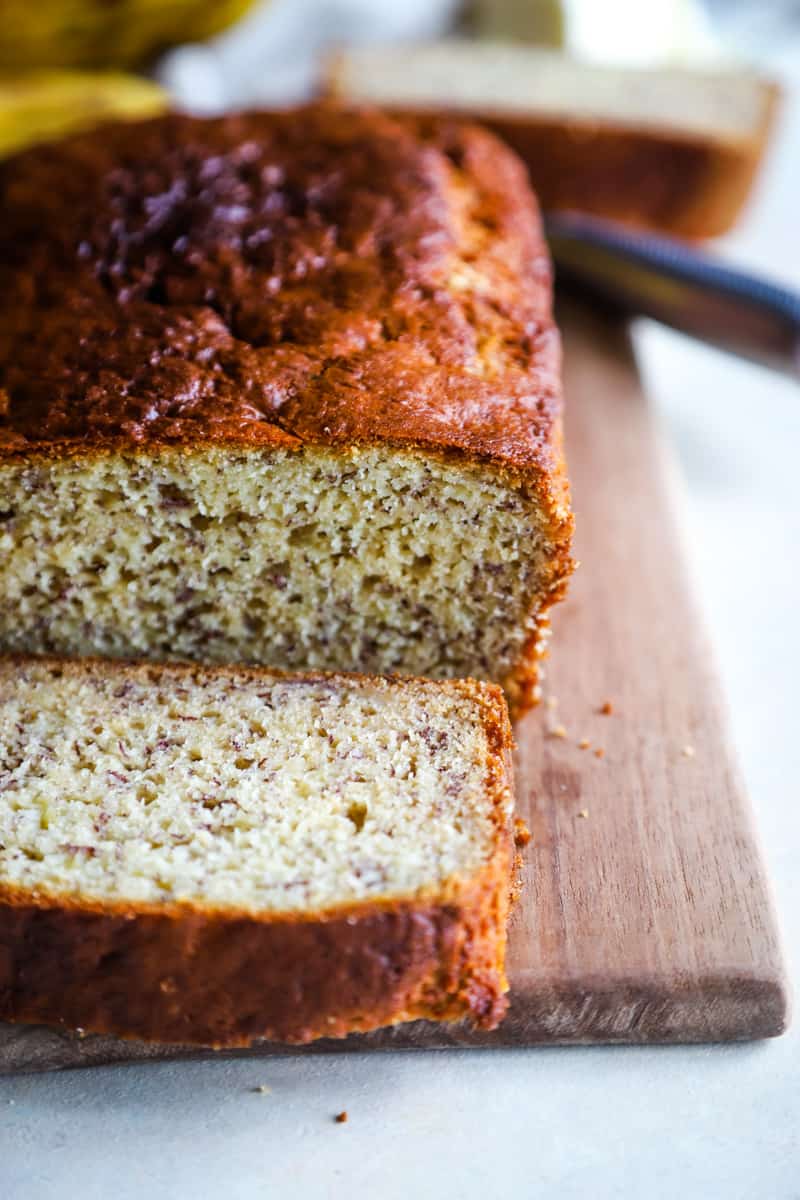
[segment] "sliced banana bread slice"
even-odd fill
[[[153,1040],[223,1046],[245,1044],[257,1037],[299,1042],[420,1018],[497,1024],[505,1010],[504,950],[513,857],[510,728],[503,695],[495,685],[338,675],[288,675],[263,670],[26,658],[0,660],[0,1019],[50,1023]]]
[[[451,114],[484,122],[522,157],[543,209],[581,211],[691,238],[713,237],[729,231],[745,205],[766,150],[779,108],[780,90],[776,84],[744,67],[710,67],[706,69],[634,67],[593,63],[543,47],[462,40],[447,40],[429,44],[352,47],[334,55],[327,68],[327,90],[347,103],[373,103],[392,110]]]

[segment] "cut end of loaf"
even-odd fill
[[[257,663],[285,669],[326,669],[452,677],[477,676],[504,684],[527,659],[541,615],[555,596],[569,567],[567,518],[554,514],[552,503],[512,478],[461,462],[385,447],[266,452],[232,447],[196,447],[189,450],[141,451],[135,455],[111,453],[4,463],[0,473],[0,647],[11,652]]]

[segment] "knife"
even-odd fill
[[[727,266],[709,254],[674,239],[628,229],[616,223],[578,214],[556,212],[545,215],[545,230],[555,264],[557,284],[583,292],[625,314],[646,316],[712,345],[786,373],[800,381],[800,294]]]

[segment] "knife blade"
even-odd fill
[[[626,314],[647,316],[702,341],[800,379],[800,294],[724,264],[718,259],[686,243],[650,233],[634,231],[612,222],[578,214],[556,212],[545,215],[545,230],[555,264],[557,284],[578,290]]]

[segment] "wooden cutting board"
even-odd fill
[[[501,1028],[489,1036],[422,1023],[298,1050],[262,1044],[244,1053],[300,1053],[393,1046],[516,1045],[551,1042],[680,1042],[762,1038],[782,1033],[787,1019],[787,994],[769,889],[733,754],[713,663],[694,601],[677,527],[670,464],[639,382],[625,328],[571,310],[563,316],[568,413],[567,446],[577,520],[576,556],[582,561],[568,600],[554,616],[554,636],[544,689],[547,702],[516,727],[518,806],[533,835],[525,854],[523,895],[512,921],[509,961],[512,1007]],[[0,1026],[0,1070],[39,1070],[134,1059],[191,1056],[198,1052],[22,1026]]]

